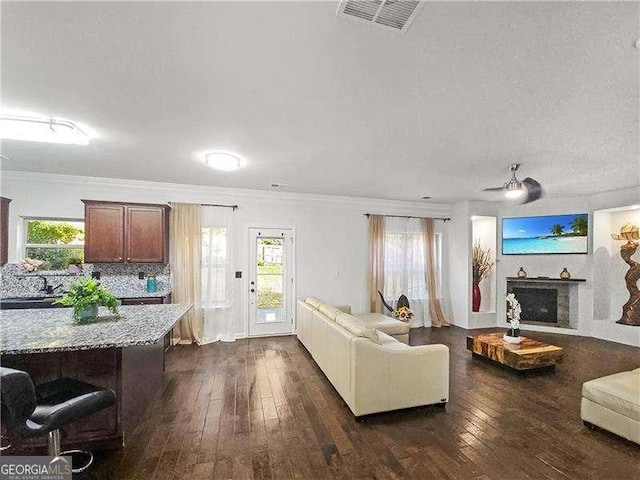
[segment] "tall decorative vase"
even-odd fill
[[[472,311],[474,312],[478,312],[480,308],[481,302],[481,292],[479,286],[479,284],[473,284],[472,293]]]

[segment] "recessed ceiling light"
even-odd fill
[[[240,169],[240,159],[235,155],[230,153],[224,152],[212,152],[205,155],[205,159],[207,166],[222,171],[234,171]]]
[[[65,144],[88,145],[91,137],[86,127],[82,127],[78,124],[68,120],[28,114],[14,114],[3,111],[0,115],[0,138],[6,139]]]

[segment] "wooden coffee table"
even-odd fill
[[[503,341],[503,333],[492,333],[467,337],[467,348],[475,355],[484,357],[519,371],[553,367],[558,363],[562,363],[563,355],[563,348],[524,337],[520,344],[511,344]]]

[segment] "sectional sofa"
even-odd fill
[[[640,444],[640,368],[630,371],[623,372],[595,379],[584,383],[582,388],[581,415],[584,422],[588,427],[597,426],[636,443]]]
[[[309,352],[317,364],[356,417],[393,410],[432,404],[445,405],[449,397],[449,351],[446,345],[434,345],[410,346],[368,325],[363,321],[345,312],[348,308],[338,308],[312,297],[297,302],[297,337]]]

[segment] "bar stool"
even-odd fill
[[[61,452],[60,437],[60,428],[114,404],[116,400],[115,392],[98,387],[70,378],[64,378],[45,383],[35,387],[29,375],[23,371],[0,367],[0,398],[2,422],[8,433],[10,439],[24,439],[48,435],[48,455],[55,456],[82,454],[87,456],[87,462],[82,466],[71,471],[77,473],[85,470],[93,463],[93,453],[81,450],[73,450]]]

